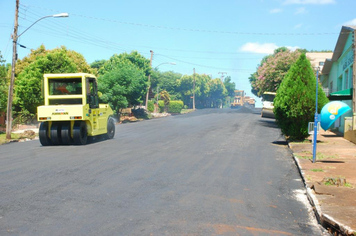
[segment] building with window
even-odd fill
[[[324,90],[330,101],[336,100],[344,102],[352,108],[353,107],[352,102],[353,96],[352,92],[353,88],[353,84],[354,78],[353,79],[354,56],[353,46],[354,44],[354,31],[356,30],[356,26],[342,26],[334,51],[331,57],[325,60],[321,73],[320,81],[322,85]],[[346,120],[346,127],[345,124],[345,117],[352,117],[352,110],[338,119],[334,124],[332,128],[337,130],[343,133],[349,129],[350,124],[352,128],[352,121],[349,125]]]

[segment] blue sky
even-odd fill
[[[356,25],[356,0],[221,0],[217,1],[191,0],[170,1],[158,0],[145,1],[141,0],[103,0],[99,1],[69,0],[54,1],[48,0],[20,0],[19,33],[21,33],[36,20],[44,16],[65,12],[70,14],[68,18],[46,18],[37,23],[20,37],[18,42],[28,48],[18,47],[18,57],[22,58],[30,53],[30,49],[36,49],[43,43],[49,50],[63,45],[82,54],[89,64],[96,60],[108,59],[114,54],[136,50],[146,57],[150,58],[150,50],[154,50],[153,65],[161,71],[170,70],[184,74],[192,74],[194,67],[197,73],[210,75],[214,78],[230,75],[237,88],[245,90],[248,95],[252,96],[248,77],[254,72],[263,57],[272,53],[274,49],[283,46],[293,48],[304,48],[308,50],[333,50],[340,32],[342,25]],[[10,63],[12,55],[11,35],[13,31],[15,6],[16,0],[0,0],[0,51],[6,61]],[[176,65],[164,64],[175,61]]]

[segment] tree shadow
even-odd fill
[[[283,146],[287,146],[288,145],[288,141],[273,141],[272,144]]]
[[[275,120],[276,119],[268,119],[262,118],[264,119],[259,120],[260,125],[264,126],[265,127],[274,128],[278,128],[278,126]]]

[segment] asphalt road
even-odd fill
[[[0,146],[0,235],[160,235],[322,235],[322,231],[316,223],[305,196],[304,188],[296,167],[292,159],[292,155],[273,120],[260,118],[259,113],[245,108],[239,110],[221,109],[198,110],[194,113],[120,125],[116,125],[115,139],[97,142],[84,146],[64,146],[42,147],[38,140],[21,143],[14,143]]]

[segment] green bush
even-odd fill
[[[163,113],[164,112],[165,104],[164,106],[164,101],[163,100],[159,100],[158,103],[159,113]]]
[[[169,114],[170,113],[181,113],[181,111],[184,105],[183,101],[170,101],[168,109]]]
[[[170,101],[169,105],[168,106],[168,113],[181,113],[181,111],[184,105],[183,101]],[[158,103],[159,108],[159,112],[162,113],[164,112],[165,105],[163,100],[159,100]]]
[[[147,107],[148,105],[147,110],[150,112],[154,112],[154,101],[148,101]]]
[[[284,135],[286,135],[289,140],[302,140],[309,136],[308,131],[308,123],[314,121],[315,107],[315,98],[316,78],[310,63],[303,53],[296,62],[292,66],[282,81],[279,88],[278,88],[276,96],[274,100],[274,112],[277,123]],[[319,87],[318,92],[318,113],[320,113],[321,108],[328,102],[327,98],[320,85]]]

